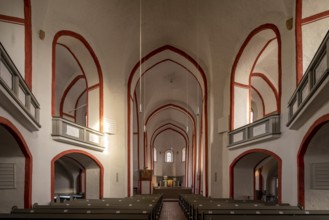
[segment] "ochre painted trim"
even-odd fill
[[[99,191],[99,198],[101,199],[103,198],[104,186],[104,168],[101,162],[93,155],[85,151],[80,150],[76,150],[72,149],[73,150],[67,150],[60,153],[55,156],[51,161],[51,196],[50,201],[53,201],[54,196],[55,182],[55,162],[60,158],[66,155],[75,153],[80,154],[82,154],[88,157],[94,161],[98,166],[100,169],[100,177],[99,182],[100,180]]]
[[[24,208],[32,208],[32,182],[33,160],[32,155],[26,142],[23,136],[15,125],[13,124],[7,119],[0,116],[0,125],[2,125],[7,129],[17,142],[25,158],[25,167],[24,188]]]
[[[230,198],[234,198],[234,168],[237,163],[238,162],[245,156],[252,153],[262,153],[273,157],[273,158],[277,160],[278,164],[278,177],[279,181],[278,186],[278,202],[281,203],[282,199],[282,161],[280,157],[278,155],[271,151],[263,149],[252,149],[242,153],[234,159],[230,165],[229,169],[230,179]]]
[[[303,207],[305,207],[305,182],[304,157],[307,150],[310,142],[313,138],[315,134],[319,131],[322,126],[329,122],[329,114],[326,114],[317,119],[309,128],[305,135],[304,136],[299,148],[299,150],[297,156],[297,170],[298,198],[298,203]]]

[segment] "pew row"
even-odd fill
[[[125,219],[130,220],[134,219],[155,220],[159,219],[160,214],[162,207],[162,203],[163,195],[158,195],[156,196],[136,196],[128,198],[116,199],[110,198],[106,198],[99,200],[93,199],[85,200],[81,199],[77,200],[67,201],[63,203],[58,203],[52,202],[48,205],[40,205],[36,203],[34,204],[32,209],[20,209],[13,207],[11,214],[6,214],[0,215],[0,218],[17,219]]]
[[[297,206],[291,206],[288,204],[276,204],[250,200],[237,200],[222,198],[217,199],[204,197],[199,195],[179,195],[179,203],[188,220],[209,220],[230,219],[239,220],[256,219],[254,220],[263,219],[271,220],[274,219],[281,219],[320,220],[329,219],[329,211],[313,211],[303,210]]]

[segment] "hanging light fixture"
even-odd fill
[[[142,106],[142,87],[142,68],[142,3],[141,1],[143,0],[140,0],[139,3],[139,91],[140,99],[139,112],[141,113],[143,111]]]

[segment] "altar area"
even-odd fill
[[[179,194],[192,194],[192,189],[190,188],[183,187],[184,183],[184,176],[155,176],[156,184],[154,184],[153,190],[153,194],[163,194],[163,198],[166,199],[178,199]]]
[[[168,188],[175,187],[182,187],[183,185],[184,180],[184,176],[156,176],[156,184],[159,187],[165,188],[170,187]]]

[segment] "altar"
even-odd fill
[[[157,186],[160,187],[165,187],[163,188],[170,187],[168,188],[175,187],[181,187],[183,185],[184,177],[185,176],[156,176]]]

